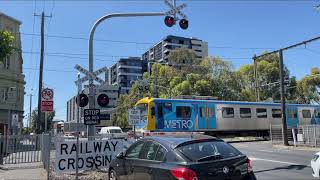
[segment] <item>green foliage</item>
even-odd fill
[[[31,131],[34,132],[36,131],[36,121],[38,116],[38,112],[37,110],[33,110],[32,112],[31,119],[32,124],[31,125]],[[55,111],[47,113],[47,127],[48,131],[52,129],[52,124],[53,126],[52,122],[55,115]],[[45,128],[45,114],[46,113],[42,112],[40,118],[40,133],[44,132]]]
[[[11,55],[15,49],[13,44],[15,39],[13,35],[10,32],[6,31],[0,31],[0,63],[3,63],[6,57]]]

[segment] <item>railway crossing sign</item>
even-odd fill
[[[104,84],[106,82],[97,76],[101,74],[102,74],[102,73],[107,71],[108,69],[109,68],[105,67],[99,69],[93,73],[91,73],[87,70],[83,68],[79,65],[77,64],[75,67],[75,69],[82,73],[86,75],[85,77],[78,79],[80,80],[75,81],[76,85],[81,84],[89,80],[89,76],[91,76],[93,79],[94,80],[100,83],[100,84]]]
[[[171,8],[172,9],[168,11],[164,14],[169,15],[177,16],[175,15],[178,14],[184,19],[187,19],[187,16],[183,13],[180,11],[187,6],[185,3],[180,5],[181,6],[176,7],[174,2],[174,4],[173,4],[167,0],[165,0],[165,4]]]

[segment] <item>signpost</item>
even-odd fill
[[[84,109],[84,124],[87,125],[96,125],[100,123],[100,109]]]

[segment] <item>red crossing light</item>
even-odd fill
[[[78,104],[78,98],[76,99],[76,103],[81,107],[84,107],[88,105],[88,102],[89,100],[87,95],[83,93],[79,94],[80,103]]]
[[[169,27],[172,27],[175,23],[175,21],[174,17],[170,16],[166,16],[164,20],[165,24]]]
[[[188,28],[188,20],[184,19],[181,19],[179,22],[180,28],[185,30],[186,29]]]
[[[109,97],[105,94],[100,94],[97,99],[97,101],[98,105],[102,107],[106,107],[109,103]]]

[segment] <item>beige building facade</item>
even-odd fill
[[[21,51],[15,51],[12,55],[6,58],[2,64],[0,61],[0,134],[20,134],[23,126],[23,118],[24,110],[23,112],[24,102],[24,86],[25,84],[23,70],[23,62],[22,55]],[[10,32],[14,35],[15,39],[14,45],[17,49],[22,50],[21,45],[20,28],[21,22],[5,14],[0,12],[0,31],[6,30]]]

